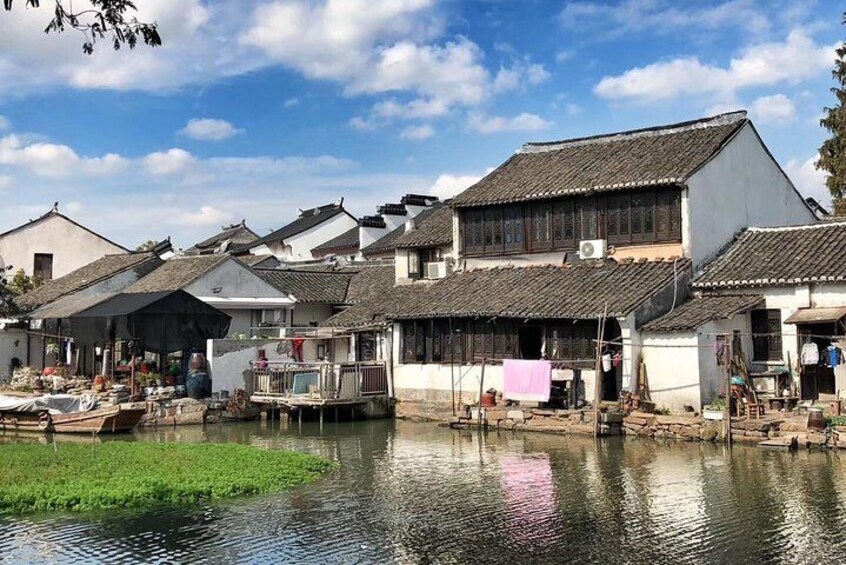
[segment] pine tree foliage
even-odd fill
[[[846,40],[838,46],[836,52],[837,56],[832,73],[837,85],[831,89],[837,100],[837,105],[823,109],[825,116],[820,120],[820,124],[830,132],[830,137],[824,141],[819,151],[819,159],[816,163],[816,167],[829,173],[826,183],[831,195],[835,215],[846,215]],[[846,25],[846,11],[842,17],[842,23]]]

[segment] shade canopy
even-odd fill
[[[846,316],[846,306],[838,307],[810,308],[803,308],[798,310],[789,317],[785,322],[791,324],[805,324],[832,323],[836,322]]]
[[[115,339],[134,341],[138,349],[161,353],[204,347],[206,340],[223,338],[227,334],[231,320],[229,316],[182,290],[168,292],[130,293],[117,294],[92,306],[69,316],[71,334],[78,345],[90,345],[103,344]]]

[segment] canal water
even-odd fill
[[[15,563],[189,563],[531,563],[846,563],[846,453],[770,452],[755,447],[735,447],[731,452],[712,444],[664,443],[618,438],[596,442],[589,438],[491,432],[484,434],[405,422],[371,421],[323,426],[256,423],[138,433],[122,441],[242,442],[265,448],[286,448],[320,455],[338,462],[340,469],[315,483],[286,493],[149,512],[114,512],[50,516],[0,517],[0,560]]]

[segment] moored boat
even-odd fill
[[[38,401],[33,400],[14,405],[0,403],[0,431],[34,431],[46,433],[111,433],[128,432],[136,426],[145,412],[145,408],[127,407],[116,405],[99,408],[61,412],[43,405]]]

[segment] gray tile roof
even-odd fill
[[[680,184],[716,154],[735,133],[748,122],[745,112],[736,112],[694,121],[593,137],[543,143],[530,143],[477,183],[455,197],[453,206],[466,207],[550,198],[564,195],[659,185]]]
[[[573,266],[507,267],[456,272],[436,282],[397,286],[368,299],[327,320],[326,325],[351,327],[377,323],[385,320],[445,317],[501,317],[523,319],[591,319],[602,315],[606,307],[608,317],[624,316],[635,310],[654,294],[671,283],[674,276],[674,262],[603,262],[586,262]],[[685,260],[676,265],[679,276],[690,269],[690,261]]]
[[[243,219],[240,223],[222,227],[220,232],[196,244],[187,250],[186,253],[190,253],[211,252],[225,241],[229,240],[233,246],[241,246],[257,240],[259,236],[248,227]]]
[[[157,269],[150,274],[144,277],[123,291],[125,293],[137,293],[170,292],[183,289],[228,260],[237,260],[226,254],[212,254],[210,255],[185,256],[167,260]]]
[[[701,289],[714,288],[737,288],[763,286],[779,286],[817,282],[846,281],[846,222],[775,228],[750,228],[741,234],[729,248],[706,266],[694,279],[692,287]]]
[[[361,252],[365,257],[387,253],[393,251],[396,247],[396,243],[407,231],[404,223],[378,240],[362,249]],[[423,227],[430,217],[439,209],[444,207],[443,203],[437,202],[430,207],[420,212],[414,219],[417,229]]]
[[[396,274],[394,265],[381,265],[379,266],[362,266],[359,272],[352,276],[348,289],[345,302],[349,304],[356,304],[376,298],[388,291],[394,286]]]
[[[283,227],[246,245],[236,247],[231,250],[234,252],[240,252],[249,250],[266,243],[281,241],[303,232],[324,222],[340,214],[349,214],[343,207],[343,202],[335,203],[301,211],[297,219]]]
[[[120,273],[133,269],[139,270],[142,275],[148,273],[163,263],[154,253],[148,252],[107,255],[62,277],[48,281],[40,287],[15,299],[14,303],[18,308],[27,311],[56,300],[62,297],[79,291],[111,278]]]
[[[691,298],[668,313],[644,325],[642,329],[647,332],[661,332],[693,330],[713,320],[730,319],[737,314],[745,312],[755,307],[763,301],[763,296],[752,294],[734,295],[728,294],[710,295]]]
[[[313,255],[325,255],[342,251],[353,250],[357,252],[359,248],[359,227],[355,226],[346,232],[316,247],[311,250]]]
[[[452,243],[453,235],[453,209],[445,204],[434,209],[425,218],[415,218],[415,229],[404,233],[394,241],[394,248],[416,248],[438,246]]]
[[[268,270],[256,269],[255,272],[263,279],[275,288],[294,297],[298,302],[305,303],[340,304],[345,303],[350,280],[356,272],[344,272],[292,270]]]

